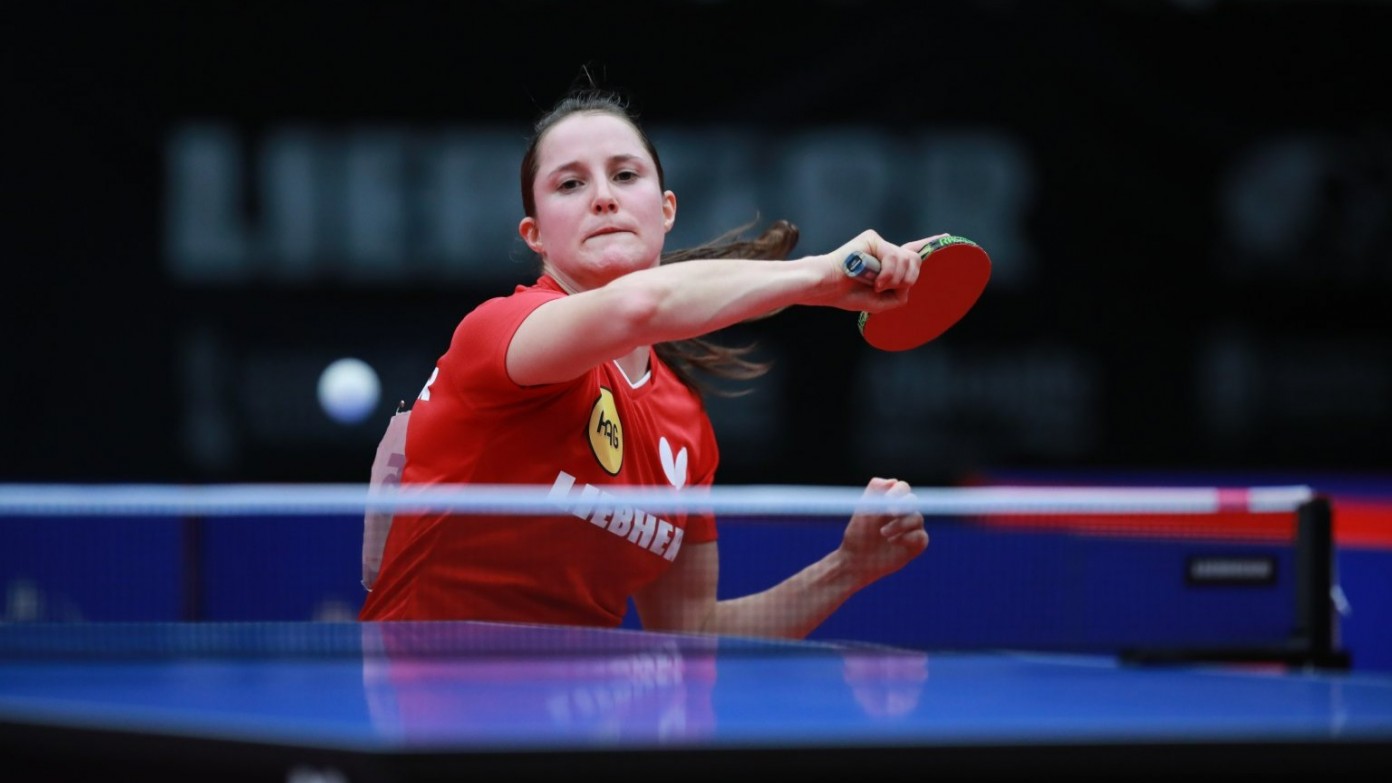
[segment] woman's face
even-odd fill
[[[581,113],[568,117],[549,129],[539,143],[537,174],[532,184],[535,197],[535,216],[522,219],[518,231],[531,249],[542,257],[546,270],[571,291],[598,287],[628,272],[658,265],[665,237],[673,224],[676,207],[675,194],[662,191],[657,168],[632,125],[620,117],[605,113]]]

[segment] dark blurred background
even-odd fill
[[[746,398],[712,401],[728,483],[860,483],[872,473],[943,484],[987,470],[1077,468],[1371,472],[1392,468],[1392,8],[1384,2],[695,2],[574,3],[518,0],[508,3],[23,3],[4,12],[5,194],[0,479],[32,481],[365,481],[378,438],[398,400],[413,400],[467,309],[534,277],[536,265],[520,241],[517,165],[530,123],[588,64],[606,85],[629,92],[660,149],[680,207],[671,247],[695,243],[752,220],[790,219],[802,229],[801,252],[823,252],[869,226],[900,242],[946,230],[975,239],[992,253],[994,277],[979,305],[943,339],[910,353],[877,353],[859,341],[853,313],[805,309],[730,331],[731,341],[756,340],[776,368]],[[382,382],[379,409],[359,424],[338,424],[320,409],[314,387],[324,366],[345,355],[367,360]]]

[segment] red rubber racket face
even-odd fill
[[[919,279],[911,290],[908,303],[899,308],[875,314],[861,312],[858,325],[865,340],[873,347],[887,351],[901,351],[916,348],[937,338],[964,317],[980,297],[990,277],[991,263],[988,254],[974,242],[959,236],[944,236],[923,247]]]

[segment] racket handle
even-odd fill
[[[878,259],[859,250],[850,252],[843,262],[843,270],[846,275],[867,282],[873,282],[879,273],[880,265]]]
[[[881,268],[879,260],[865,252],[856,250],[850,252],[843,262],[843,270],[847,276],[859,279],[867,283],[874,282]],[[943,247],[954,244],[964,244],[976,247],[976,243],[962,237],[950,235],[943,235],[924,245],[919,251],[920,257],[926,259],[930,253]]]

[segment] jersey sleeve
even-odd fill
[[[457,391],[478,402],[491,399],[509,401],[526,394],[526,387],[519,386],[507,375],[506,362],[508,348],[520,324],[539,306],[563,295],[556,292],[528,288],[509,296],[488,300],[467,315],[456,328],[449,349],[440,362],[442,379]]]

